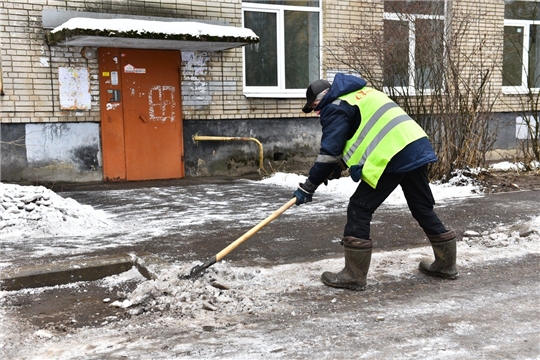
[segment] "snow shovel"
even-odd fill
[[[294,197],[265,219],[252,228],[214,256],[214,257],[208,259],[204,264],[196,266],[192,268],[190,274],[182,278],[194,278],[201,274],[203,271],[222,259],[237,247],[264,227],[296,203],[296,197]]]

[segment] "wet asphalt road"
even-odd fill
[[[220,251],[289,200],[292,193],[289,189],[235,179],[198,178],[192,179],[114,184],[91,184],[66,186],[61,189],[55,189],[61,196],[70,197],[82,203],[117,214],[120,220],[137,221],[137,217],[158,216],[166,217],[172,214],[189,213],[201,208],[200,204],[205,200],[204,213],[212,212],[212,196],[219,192],[219,203],[228,209],[221,214],[216,205],[216,217],[202,223],[146,238],[144,234],[135,241],[105,250],[97,248],[90,255],[97,255],[124,252],[149,251],[169,261],[183,261],[204,260]],[[342,247],[338,244],[345,224],[347,200],[336,202],[333,198],[315,195],[313,203],[298,207],[294,206],[229,254],[225,259],[247,265],[275,264],[314,260],[342,253]],[[467,229],[479,232],[490,230],[499,224],[511,224],[521,221],[526,221],[540,213],[540,191],[515,191],[454,200],[445,200],[443,204],[436,206],[436,212],[446,225],[455,229],[460,236]],[[372,233],[374,251],[427,245],[428,241],[407,208],[383,205],[373,216]],[[302,212],[302,207],[318,206],[317,215]],[[147,197],[148,189],[159,190],[150,203]],[[115,242],[114,234],[102,240],[108,242]],[[235,214],[242,214],[246,217],[239,222]],[[183,193],[182,200],[177,202],[179,192]],[[192,202],[185,200],[194,198]]]

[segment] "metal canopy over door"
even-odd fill
[[[180,51],[167,51],[100,48],[100,54],[102,130],[104,173],[106,180],[142,180],[180,178],[184,176],[180,83]]]

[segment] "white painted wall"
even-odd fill
[[[74,153],[78,149],[90,146],[97,146],[100,155],[101,149],[99,131],[99,124],[93,123],[57,123],[53,124],[26,124],[26,146],[27,160],[29,164],[35,163],[54,162],[70,164],[78,167],[79,163]],[[99,163],[101,167],[101,156],[98,155]]]

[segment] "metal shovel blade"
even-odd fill
[[[203,271],[205,270],[216,262],[216,258],[215,257],[208,259],[204,264],[200,265],[198,265],[192,268],[189,275],[184,278],[187,278],[192,279],[202,275]]]

